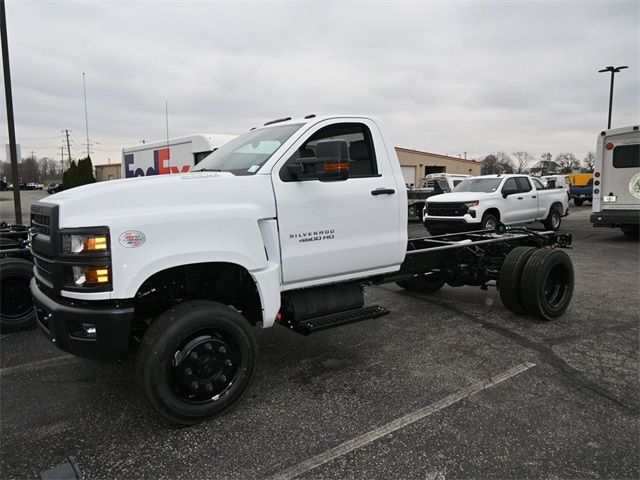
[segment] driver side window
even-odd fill
[[[316,157],[318,142],[325,140],[342,140],[347,142],[349,162],[349,178],[378,176],[377,166],[371,133],[366,125],[357,123],[341,123],[322,128],[311,136],[305,143],[301,145],[287,161],[280,171],[281,180],[287,182],[297,181],[289,171],[287,166],[298,163],[302,159]],[[322,165],[318,164],[306,168],[323,169]],[[308,180],[314,180],[318,179],[311,176]]]

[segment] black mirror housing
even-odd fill
[[[348,144],[346,140],[324,140],[317,143],[317,158],[323,167],[322,171],[318,173],[318,179],[322,181],[337,181],[349,179],[349,167]]]

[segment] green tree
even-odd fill
[[[68,169],[63,174],[63,184],[65,189],[73,188],[74,187],[96,182],[96,180],[93,174],[93,166],[90,157],[88,157],[79,160],[77,165],[75,161],[71,161]]]

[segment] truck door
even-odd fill
[[[378,128],[372,121],[364,119],[358,121],[329,121],[318,124],[301,138],[271,172],[276,201],[281,250],[282,278],[284,284],[300,283],[311,280],[354,277],[377,272],[401,264],[405,254],[406,233],[401,236],[401,229],[406,230],[406,225],[400,225],[401,209],[406,210],[406,204],[401,204],[400,189],[406,189],[401,174],[394,174]],[[324,140],[344,140],[348,143],[349,179],[338,181],[321,181],[313,177],[297,180],[288,167],[306,157],[315,157],[318,142]]]
[[[538,212],[539,196],[537,191],[532,186],[528,178],[524,177],[515,177],[519,192],[517,196],[519,209],[517,213],[518,219],[517,221],[524,222],[530,222],[538,218]]]

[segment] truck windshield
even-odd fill
[[[488,193],[495,192],[498,188],[503,179],[501,178],[480,178],[478,179],[467,179],[458,184],[453,190],[453,192],[481,192]]]
[[[288,124],[250,131],[228,142],[199,162],[197,166],[191,171],[216,171],[229,172],[239,176],[244,175],[253,175],[294,132],[300,128],[301,124]]]

